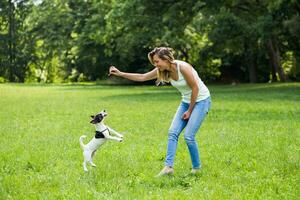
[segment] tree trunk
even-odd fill
[[[268,41],[268,45],[267,43],[269,57],[271,64],[272,67],[275,72],[278,73],[280,80],[280,81],[284,82],[286,81],[286,77],[283,69],[281,65],[280,57],[280,53],[279,51],[277,39],[275,37],[271,37]],[[274,74],[272,71],[272,76],[274,76]],[[272,77],[272,80],[276,78]],[[276,79],[277,81],[277,78]]]
[[[250,54],[248,66],[250,67],[248,67],[249,69],[249,77],[250,83],[257,83],[258,79],[257,81],[257,69],[255,56],[252,55],[254,54]]]
[[[252,83],[257,83],[258,79],[257,78],[257,65],[255,53],[254,54],[248,43],[246,42],[244,46],[245,50],[245,57],[246,65],[248,68],[249,82]]]
[[[9,70],[8,68],[9,76],[9,80],[12,81],[13,77],[12,69],[13,65],[13,63],[12,65],[13,61],[12,44],[12,36],[13,38],[12,33],[13,35],[12,26],[12,20],[13,22],[12,17],[13,19],[12,14],[12,6],[13,6],[11,1],[9,1],[9,11],[8,13],[9,17],[8,15],[9,20],[8,22],[9,30],[8,47],[8,52],[9,60],[8,58]]]
[[[12,1],[10,0],[9,3],[9,10],[8,14],[9,20],[9,33],[8,46],[9,64],[9,70],[8,68],[9,75],[9,79],[10,81],[14,81],[16,80],[15,69],[15,58],[16,54],[15,49],[15,22],[14,9],[14,5]]]
[[[269,59],[269,64],[271,72],[272,77],[270,78],[272,78],[272,82],[277,82],[278,81],[276,73],[276,70],[274,66],[271,61],[271,59]]]
[[[291,70],[291,73],[293,77],[296,81],[300,81],[300,52],[298,52],[294,51],[294,62],[293,66]]]

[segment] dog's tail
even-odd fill
[[[82,149],[84,149],[85,145],[84,145],[83,141],[87,136],[86,135],[82,135],[79,139],[79,142]]]

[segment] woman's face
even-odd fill
[[[156,68],[158,68],[158,70],[163,71],[168,70],[170,67],[170,62],[167,60],[163,60],[160,58],[155,54],[153,57],[153,63]]]

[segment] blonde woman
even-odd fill
[[[191,173],[195,174],[200,171],[201,165],[197,142],[195,136],[210,108],[211,101],[210,96],[210,92],[203,82],[202,82],[194,68],[186,62],[174,59],[172,48],[162,47],[156,47],[148,55],[149,61],[156,67],[151,71],[143,74],[135,73],[128,73],[119,71],[116,67],[111,66],[109,70],[109,74],[125,78],[134,81],[145,81],[155,79],[159,82],[169,82],[180,91],[182,97],[182,101],[179,106],[169,129],[168,140],[167,153],[165,161],[165,167],[159,172],[158,176],[171,174],[175,173],[173,167],[179,136],[183,129],[185,128],[184,138],[188,147],[192,163],[192,169]]]

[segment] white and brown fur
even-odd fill
[[[92,120],[91,119],[90,123],[94,124],[96,129],[96,133],[94,137],[88,144],[84,144],[83,141],[85,137],[87,136],[83,135],[79,138],[80,145],[83,150],[83,154],[84,158],[83,167],[84,171],[88,171],[87,167],[87,163],[91,163],[91,166],[96,167],[96,166],[93,162],[93,158],[97,149],[109,139],[111,140],[115,140],[121,142],[122,142],[123,138],[123,135],[115,131],[103,123],[104,119],[107,115],[107,112],[104,110],[102,111],[96,115],[91,116]],[[112,136],[111,133],[113,133],[117,136]]]

